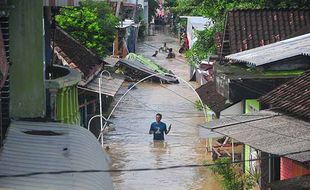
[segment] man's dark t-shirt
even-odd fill
[[[158,123],[154,122],[151,124],[150,131],[153,131],[153,139],[156,140],[164,140],[164,132],[167,132],[167,128],[165,123],[161,122],[157,124]]]

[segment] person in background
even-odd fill
[[[171,128],[171,123],[168,128],[168,130],[166,124],[163,122],[161,122],[162,116],[160,113],[157,113],[156,116],[156,122],[153,122],[150,127],[149,134],[153,134],[153,140],[164,140],[164,135],[166,135],[170,132]]]
[[[166,58],[175,58],[175,53],[173,53],[173,49],[171,48],[169,48],[169,52]]]
[[[152,57],[156,57],[158,53],[157,49],[152,56]]]

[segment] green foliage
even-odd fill
[[[155,17],[156,12],[159,7],[158,1],[156,0],[148,0],[149,12],[148,17],[148,21],[151,22],[152,18]]]
[[[297,75],[297,76],[302,74],[305,72],[302,70],[294,70],[292,71],[265,71],[263,74],[266,76],[282,76],[293,75]]]
[[[118,24],[118,18],[113,15],[111,7],[109,6],[107,2],[103,1],[84,0],[80,2],[80,7],[65,7],[60,9],[60,14],[56,16],[56,21],[59,26],[84,45],[93,51],[98,55],[102,57],[109,53],[111,48],[117,32],[116,27]]]
[[[230,159],[228,158],[219,158],[219,159],[215,161],[215,165],[211,167],[211,170],[216,173],[220,176],[220,180],[219,178],[221,184],[225,190],[249,190],[253,188],[255,184],[255,179],[251,176],[248,174],[244,174],[240,172],[238,172],[238,168],[239,166],[230,163]]]
[[[205,105],[203,105],[199,100],[196,100],[194,103],[195,110],[196,109],[199,111],[203,111],[204,107],[205,109]]]
[[[142,20],[140,23],[138,34],[138,37],[141,38],[145,37],[146,27],[146,23]]]

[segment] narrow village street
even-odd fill
[[[139,85],[126,96],[114,113],[112,121],[117,131],[109,133],[106,137],[105,142],[110,148],[108,152],[110,156],[112,164],[112,169],[127,169],[148,168],[167,167],[175,165],[182,165],[201,164],[208,158],[207,156],[204,139],[199,138],[199,124],[205,123],[203,113],[195,109],[193,102],[198,99],[194,92],[183,81],[178,84],[166,84],[162,85],[158,83],[145,82]],[[221,189],[211,172],[205,168],[194,168],[187,167],[175,169],[125,172],[112,174],[113,182],[116,190],[159,189],[166,190],[176,189],[180,190],[185,189],[208,189],[217,190]],[[150,59],[153,53],[166,42],[168,47],[172,47],[177,52],[179,45],[177,39],[169,36],[162,30],[157,30],[156,35],[146,37],[144,41],[140,42],[137,53],[141,54]],[[188,71],[188,66],[184,58],[176,53],[176,59],[166,60],[167,53],[160,53],[152,59],[155,63],[159,64],[187,81],[189,76]],[[165,142],[153,142],[153,136],[148,134],[151,123],[155,121],[155,117],[156,113],[161,113],[163,117],[162,121],[168,125],[172,123],[172,130],[166,137]],[[127,91],[127,84],[119,92],[119,97]]]
[[[51,189],[66,190],[310,190],[310,0],[300,1],[250,1],[204,0],[200,1],[180,0],[112,0],[105,1],[89,0],[0,0],[0,189],[33,190]]]

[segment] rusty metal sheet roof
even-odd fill
[[[205,126],[207,127],[211,127],[213,131],[230,137],[250,146],[262,151],[276,155],[283,156],[301,162],[306,162],[310,160],[310,123],[290,116],[271,111],[262,111],[249,114],[245,114],[238,116],[232,116],[212,121]]]
[[[157,72],[154,71],[149,68],[138,61],[136,60],[122,59],[117,63],[119,64],[129,68],[134,69],[142,73],[147,76],[149,75],[156,74]],[[153,77],[156,78],[157,78],[163,81],[165,81],[169,83],[178,83],[178,79],[175,77],[167,76],[159,74]]]
[[[114,97],[117,92],[120,88],[124,81],[124,77],[120,75],[112,74],[111,77],[106,76],[102,76],[101,80],[102,78],[101,84],[102,82],[101,89],[101,93],[106,95]],[[85,85],[79,86],[80,89],[82,89],[97,93],[99,93],[99,81],[100,75],[98,74],[94,79]]]
[[[289,113],[292,113],[305,118],[310,119],[310,71],[306,71],[303,75],[291,80],[275,89],[260,98],[259,101],[260,102],[282,110]]]
[[[24,174],[30,174],[44,172],[61,172],[58,174],[41,174],[17,177],[12,177],[0,178],[0,189],[57,189],[64,190],[79,189],[108,190],[113,189],[112,181],[109,173],[102,172],[72,173],[60,173],[63,171],[101,170],[109,170],[106,153],[102,149],[95,136],[85,129],[79,126],[53,122],[20,122],[13,121],[10,126],[2,149],[0,153],[0,176]]]
[[[307,34],[296,37],[281,41],[271,44],[244,51],[226,56],[225,58],[241,62],[252,64],[255,66],[259,66],[270,63],[282,60],[300,55],[310,55],[310,33],[308,34]]]

